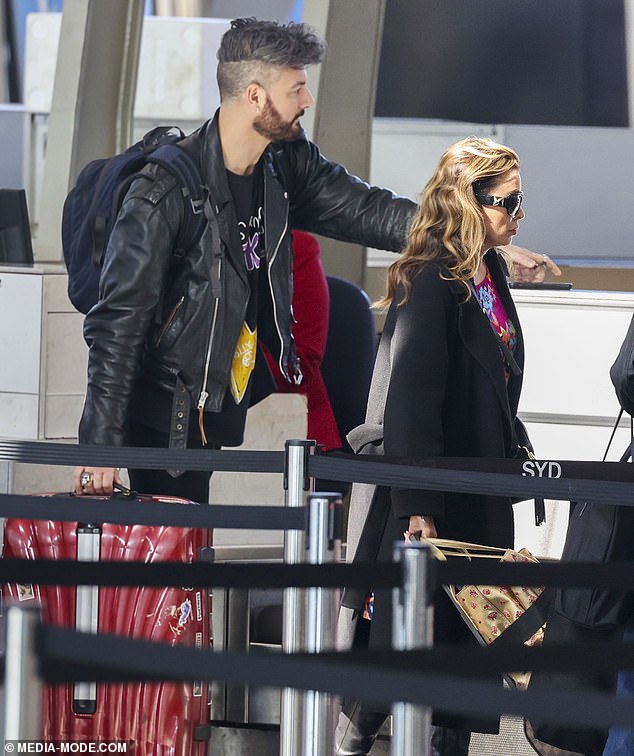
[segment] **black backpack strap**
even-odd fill
[[[220,299],[222,292],[222,247],[220,239],[219,223],[213,205],[213,199],[209,191],[203,203],[203,207],[205,218],[212,238],[211,246],[214,256],[212,263],[211,290],[211,294],[216,299]]]
[[[148,161],[160,165],[177,177],[180,184],[186,207],[183,226],[178,238],[177,249],[185,251],[194,244],[202,234],[206,220],[203,212],[204,196],[204,191],[200,169],[195,160],[184,150],[175,143],[166,143],[154,150],[148,158]]]
[[[145,134],[141,140],[140,145],[143,150],[148,152],[154,150],[159,146],[163,144],[168,140],[174,142],[179,141],[185,138],[185,134],[180,127],[171,125],[167,126],[157,126]]]

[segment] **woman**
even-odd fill
[[[350,433],[351,444],[357,451],[401,457],[512,457],[518,447],[515,428],[524,353],[520,325],[506,282],[507,269],[496,248],[511,243],[523,216],[519,160],[515,152],[486,138],[471,137],[451,146],[444,154],[425,190],[403,254],[389,269],[386,295],[379,304],[389,308],[376,362],[365,425]],[[380,488],[354,484],[350,510],[348,550],[358,561],[391,561],[394,542],[406,536],[442,537],[512,548],[514,542],[512,501],[498,497],[408,489]],[[345,703],[337,731],[337,755],[367,754],[386,715],[366,705]],[[497,732],[497,724],[434,717],[434,723],[446,725],[434,729],[431,754],[467,754],[471,729]],[[462,643],[472,641],[471,633],[441,591],[436,597],[434,638],[437,643]],[[391,591],[376,591],[369,631],[369,647],[391,646]],[[342,605],[354,611],[358,643],[365,591],[345,591]]]

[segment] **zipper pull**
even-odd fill
[[[207,439],[204,428],[204,407],[207,399],[209,395],[207,391],[202,391],[200,395],[197,407],[199,415],[199,429],[203,446],[206,446],[208,442]]]

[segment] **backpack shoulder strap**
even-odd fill
[[[204,193],[200,168],[194,159],[183,149],[175,143],[167,143],[160,146],[148,156],[148,161],[162,166],[176,177],[180,184],[186,208],[184,215],[184,224],[179,235],[178,248],[187,249],[198,239],[204,228],[205,218],[203,211]]]

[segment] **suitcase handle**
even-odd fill
[[[115,499],[132,498],[137,498],[137,492],[120,484],[116,482],[113,482],[113,488],[114,492],[111,498]]]
[[[77,586],[76,591],[75,620],[75,626],[77,630],[82,632],[97,633],[98,627],[99,603],[99,590],[97,586]],[[77,523],[77,562],[84,561],[98,562],[100,558],[102,529],[100,525],[89,523]],[[78,714],[94,714],[96,710],[96,682],[76,682],[73,689],[73,711]]]

